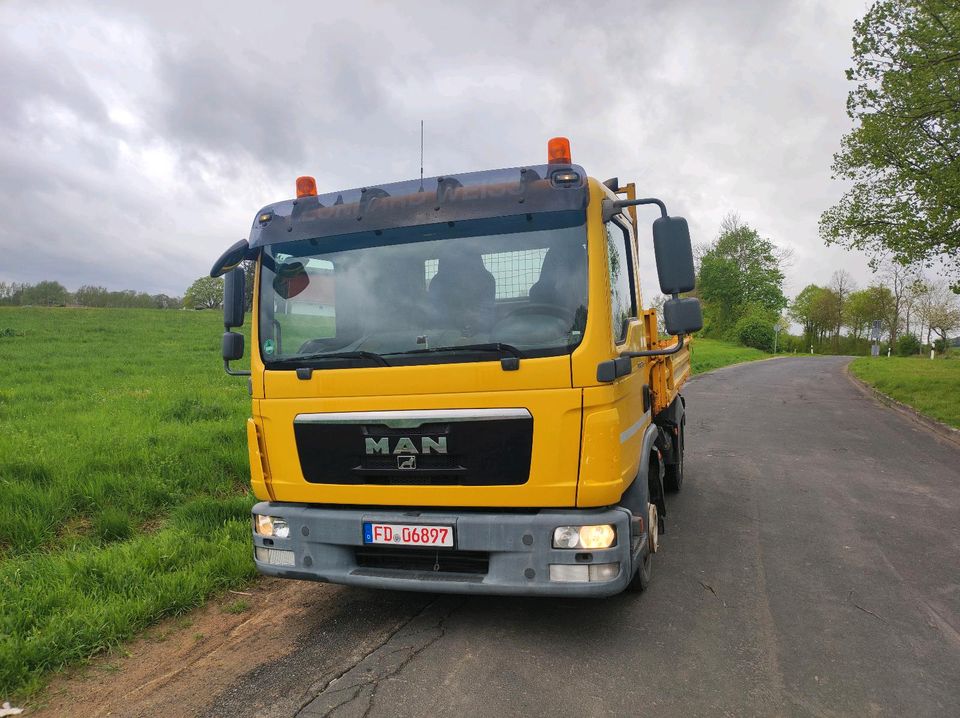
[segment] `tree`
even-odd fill
[[[949,334],[960,328],[960,306],[958,306],[957,298],[943,281],[930,284],[926,300],[922,306],[923,317],[928,326],[928,342],[930,333],[936,334],[942,341],[944,345],[948,344]]]
[[[917,274],[909,280],[906,289],[904,303],[904,320],[903,324],[905,332],[917,335],[918,333],[913,331],[913,326],[918,316],[917,308],[923,297],[929,289],[921,275]],[[918,334],[922,334],[922,325],[921,330]]]
[[[803,327],[804,335],[808,343],[812,343],[816,328],[814,316],[814,308],[816,296],[822,288],[814,284],[810,284],[805,287],[795,298],[788,308],[788,316]]]
[[[84,285],[79,288],[75,294],[75,302],[79,305],[89,307],[103,307],[108,306],[108,299],[109,293],[107,289],[99,286]]]
[[[866,333],[873,320],[879,318],[877,311],[873,305],[871,293],[868,289],[852,291],[847,301],[845,316],[845,325],[850,331],[855,343]]]
[[[17,305],[21,304],[21,299],[24,289],[30,285],[14,282],[9,283],[5,282],[0,282],[0,304],[5,305]]]
[[[26,305],[57,306],[63,306],[69,301],[70,297],[68,290],[58,282],[54,281],[42,281],[32,286],[25,286],[22,291],[20,304]]]
[[[841,314],[840,301],[835,291],[828,287],[823,287],[814,295],[812,303],[812,318],[817,331],[816,343],[823,344],[828,335],[832,335],[835,325],[836,317]]]
[[[925,344],[930,344],[932,331],[929,326],[928,319],[932,314],[932,305],[934,300],[931,283],[923,282],[919,282],[913,289],[916,312],[920,324],[918,336]],[[923,332],[926,325],[926,333]]]
[[[709,333],[720,334],[727,332],[750,307],[757,307],[777,314],[788,305],[782,290],[784,276],[781,270],[781,258],[775,245],[769,240],[761,237],[756,230],[741,222],[737,215],[729,215],[722,221],[719,236],[701,255],[698,282],[698,293],[705,306],[705,312],[710,322]]]
[[[846,77],[856,84],[847,97],[847,111],[856,126],[843,139],[833,164],[833,177],[853,183],[837,205],[823,213],[819,227],[824,241],[866,251],[876,259],[890,253],[899,265],[927,264],[939,259],[955,279],[960,269],[960,8],[954,0],[878,0],[854,26],[853,65]],[[955,280],[954,291],[960,292],[960,281]]]
[[[152,296],[151,298],[153,307],[160,309],[178,309],[182,306],[182,302],[179,298],[166,295],[161,293]]]
[[[833,335],[836,330],[836,324],[837,316],[841,314],[839,296],[833,289],[812,284],[804,288],[797,296],[791,304],[788,311],[790,318],[803,326],[806,344],[822,344],[828,335]]]
[[[223,279],[205,276],[198,279],[192,283],[185,293],[183,302],[185,307],[196,309],[211,309],[221,307],[223,300]]]
[[[874,319],[879,319],[889,335],[891,345],[895,344],[898,329],[899,315],[897,307],[897,301],[890,289],[886,286],[879,284],[872,284],[867,288],[870,298],[870,305],[875,313]]]
[[[911,273],[909,269],[895,262],[887,261],[882,266],[880,276],[890,293],[890,302],[885,305],[885,312],[883,316],[886,322],[890,344],[895,346],[898,333],[902,324],[902,317],[910,287],[913,283],[915,275]]]
[[[842,327],[844,323],[844,316],[849,295],[855,289],[855,285],[851,276],[846,270],[841,269],[834,272],[831,278],[830,290],[834,293],[835,297],[833,318],[834,322],[834,341],[835,349],[839,349],[839,338]]]

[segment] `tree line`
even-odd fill
[[[150,294],[133,290],[111,291],[101,286],[85,285],[72,293],[58,281],[46,280],[35,284],[0,281],[0,305],[15,306],[75,306],[105,308],[208,309],[221,308],[223,301],[223,279],[204,276],[194,281],[186,290],[183,297],[169,296],[165,294]],[[246,276],[246,307],[248,311],[252,306],[255,262],[246,261],[242,263]]]
[[[133,290],[112,291],[100,286],[84,285],[72,293],[58,281],[46,280],[35,284],[11,282],[0,282],[0,305],[17,306],[75,306],[92,307],[178,309],[184,306],[183,299],[162,294],[150,294]]]
[[[731,341],[768,351],[802,352],[869,354],[873,322],[879,322],[883,351],[889,348],[903,355],[922,353],[932,348],[945,353],[955,335],[960,333],[960,298],[953,292],[947,280],[928,277],[921,269],[905,267],[890,259],[879,264],[869,285],[860,289],[846,270],[837,270],[825,285],[808,284],[791,301],[784,292],[784,271],[791,259],[790,253],[732,214],[723,219],[716,239],[696,249],[697,287],[693,295],[700,297],[704,315],[703,336]],[[790,334],[791,320],[801,327],[801,334]]]
[[[960,302],[945,280],[927,277],[922,271],[903,267],[895,262],[887,262],[880,267],[876,280],[860,290],[845,270],[835,271],[826,286],[810,284],[799,293],[789,307],[789,316],[803,327],[803,344],[816,350],[849,353],[867,353],[873,339],[901,355],[919,354],[933,348],[942,352],[946,351],[955,332],[960,331]],[[879,336],[870,337],[874,321],[879,323]]]

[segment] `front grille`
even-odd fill
[[[486,552],[438,550],[426,549],[396,549],[389,547],[364,547],[355,549],[355,559],[358,567],[369,569],[381,569],[427,573],[485,575],[488,571],[490,555]]]
[[[528,415],[515,418],[492,420],[471,417],[467,420],[426,422],[413,428],[399,428],[373,418],[369,423],[314,420],[294,421],[294,431],[301,468],[305,480],[312,483],[367,485],[483,486],[525,484],[529,477],[533,432],[533,419]]]

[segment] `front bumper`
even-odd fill
[[[631,580],[635,557],[630,548],[646,547],[646,540],[630,533],[637,530],[627,509],[543,510],[531,513],[501,513],[481,511],[432,510],[389,510],[346,508],[261,501],[253,508],[253,513],[284,518],[291,528],[288,539],[266,538],[254,533],[254,547],[284,551],[289,566],[254,559],[258,570],[265,575],[387,589],[472,594],[579,596],[607,596],[621,592]],[[357,557],[373,547],[363,545],[363,522],[410,524],[443,524],[455,526],[455,549],[438,549],[440,571],[364,564]],[[609,549],[585,551],[552,548],[553,529],[561,525],[608,524],[616,526],[617,542]],[[603,564],[620,563],[620,572],[611,580],[586,582],[559,582],[550,580],[550,564]],[[484,557],[483,571],[461,572],[455,559],[452,570],[444,570],[446,551],[452,560],[459,556]],[[401,557],[405,547],[386,547]]]

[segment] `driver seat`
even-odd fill
[[[556,306],[574,312],[581,306],[585,306],[587,296],[586,255],[585,249],[580,245],[563,244],[551,247],[545,255],[538,281],[531,286],[528,295],[531,302]]]

